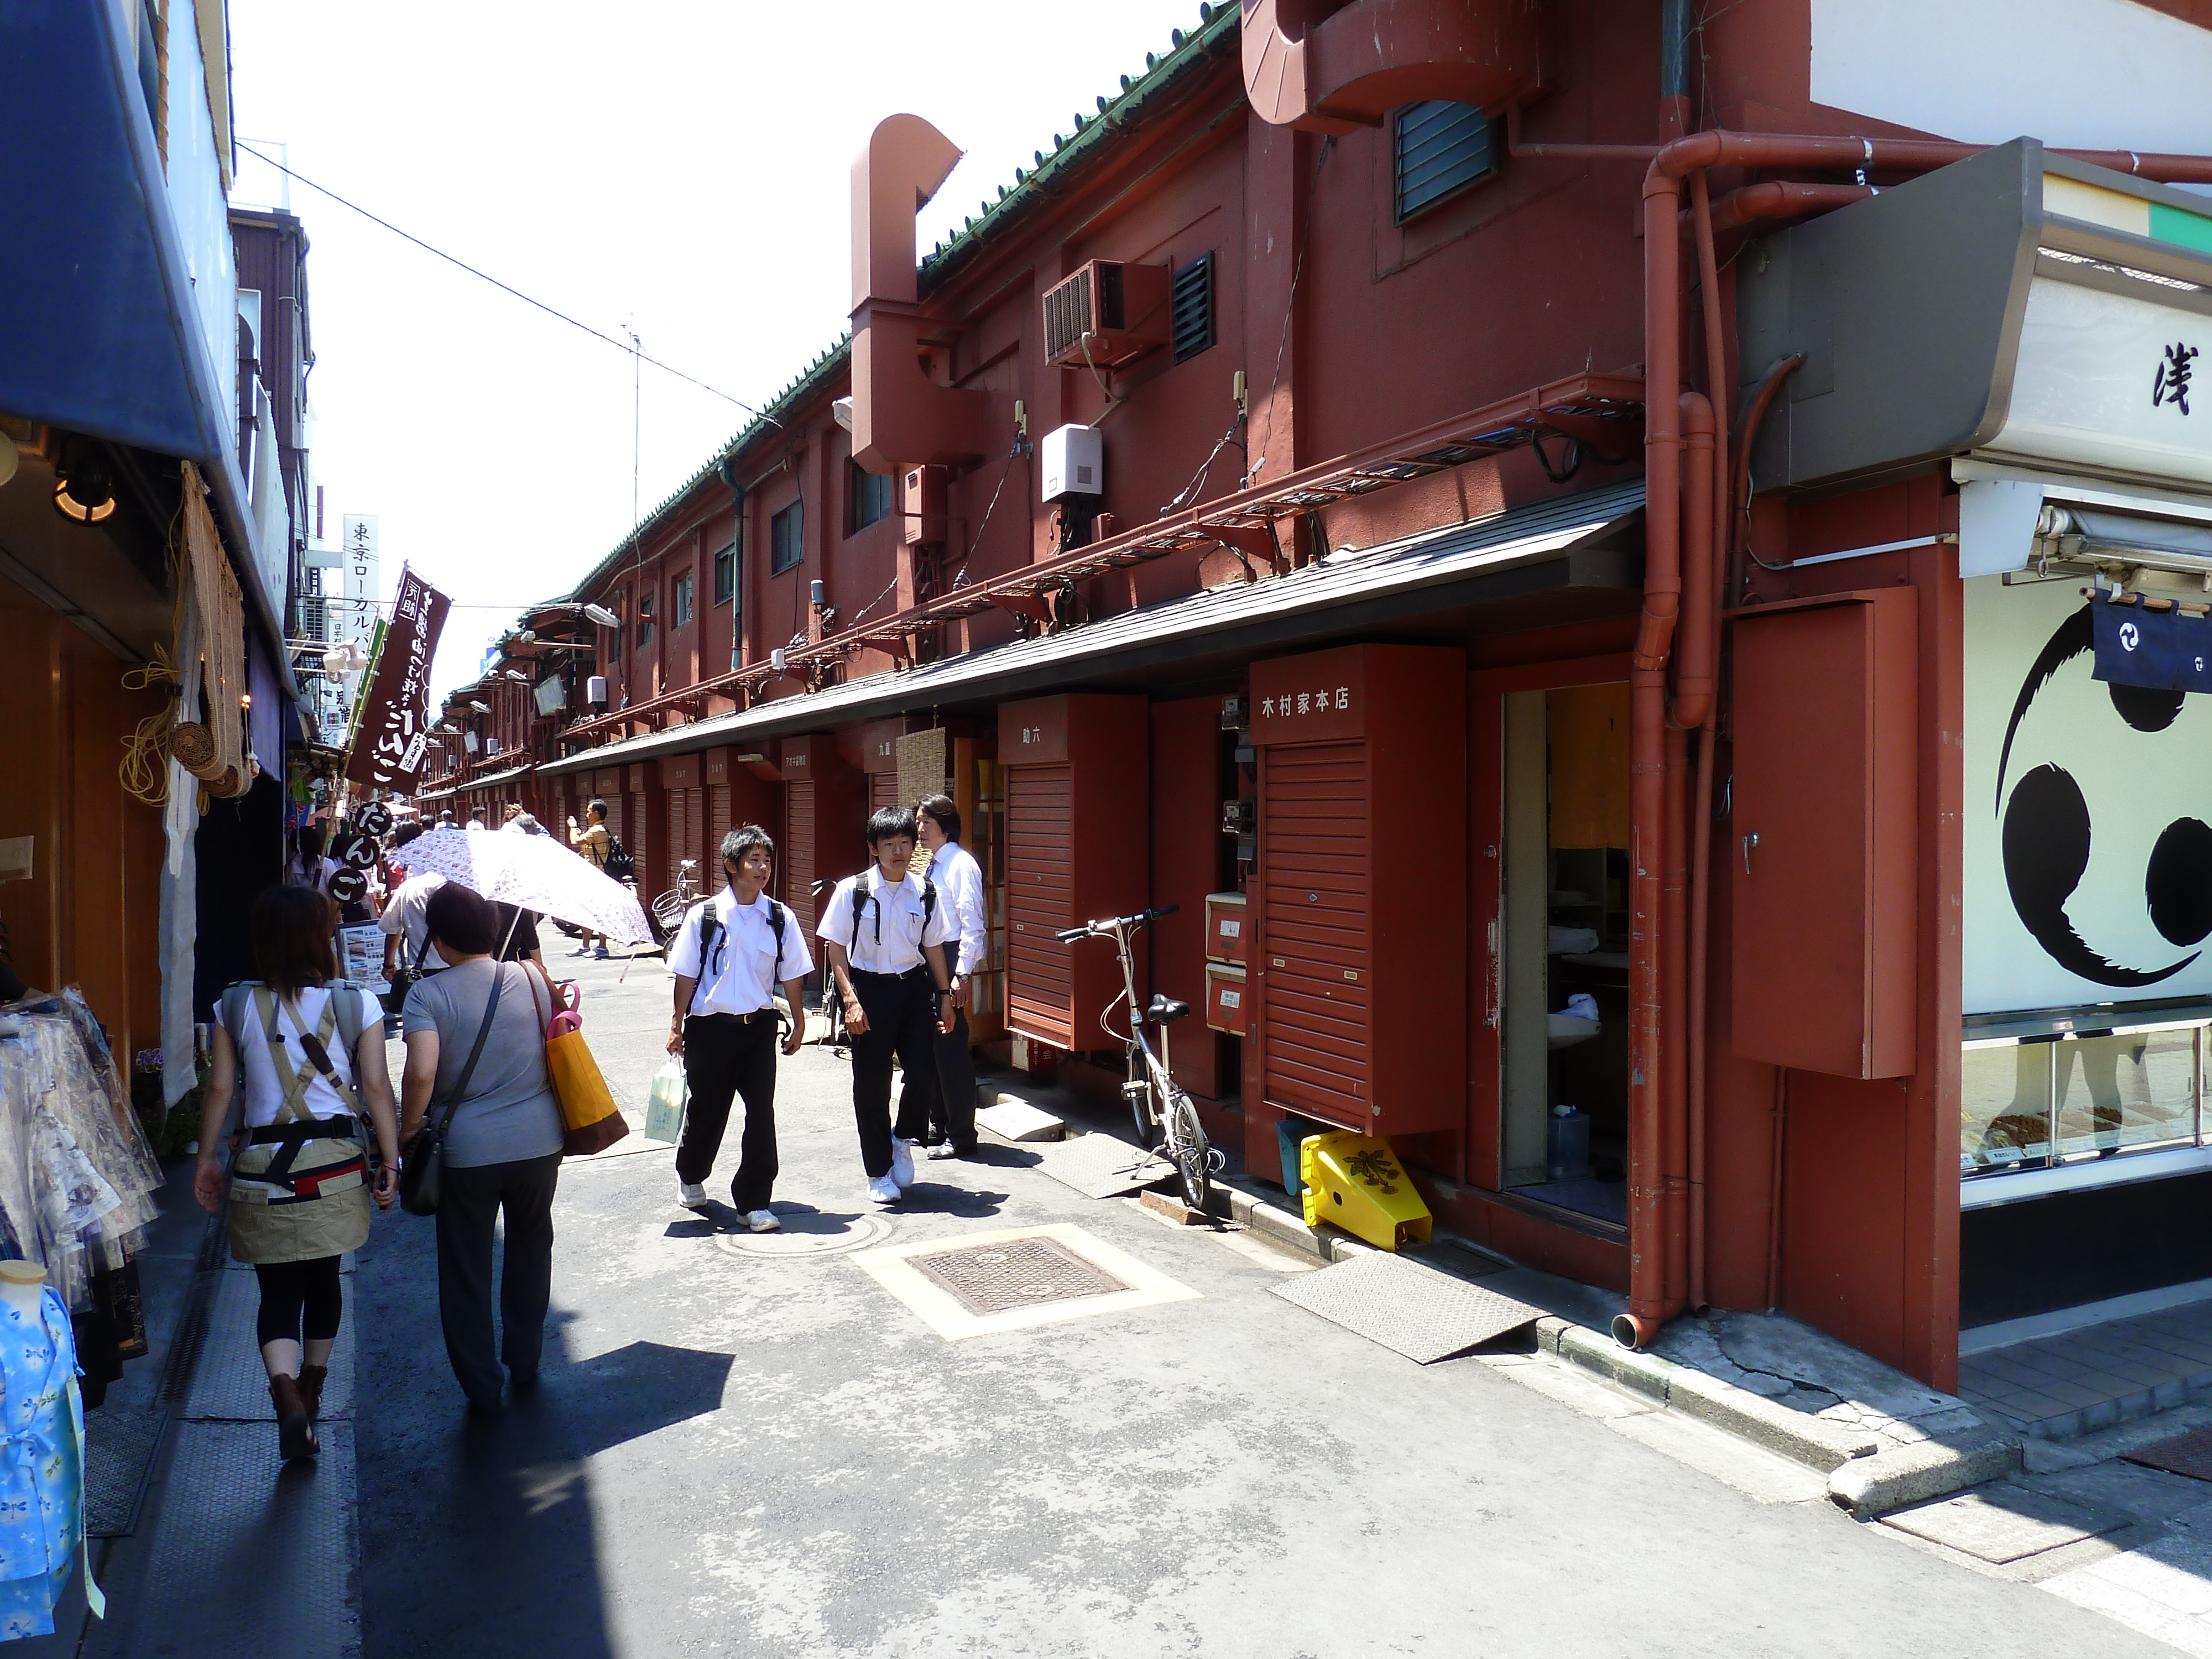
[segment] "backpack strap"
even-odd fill
[[[279,1029],[279,1001],[266,985],[256,984],[252,993],[258,1018],[265,1033],[270,1060],[283,1093],[276,1109],[277,1117],[285,1121],[311,1121],[313,1115],[304,1108],[304,1094],[313,1078],[313,1070],[295,1061],[289,1051],[290,1046]],[[325,1036],[335,1030],[334,1012],[326,1005],[319,1035]]]
[[[873,865],[856,877],[853,894],[854,917],[852,933],[852,948],[856,949],[860,925],[870,895]],[[880,903],[878,900],[878,909],[877,939],[880,944]]]
[[[775,949],[775,960],[771,967],[771,995],[776,983],[780,982],[780,975],[784,947],[787,912],[782,905],[771,897],[768,900],[770,922]]]

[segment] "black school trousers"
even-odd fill
[[[702,1183],[713,1170],[734,1097],[744,1103],[739,1167],[732,1182],[732,1204],[741,1213],[768,1208],[779,1168],[775,1109],[779,1024],[773,1008],[750,1018],[729,1015],[690,1016],[684,1026],[684,1064],[690,1095],[675,1164],[681,1182]]]
[[[848,969],[849,978],[867,1020],[868,1030],[852,1035],[854,1109],[865,1170],[871,1181],[890,1172],[893,1138],[921,1141],[928,1133],[929,1092],[902,1097],[899,1121],[894,1128],[890,1115],[893,1057],[908,1077],[933,1074],[936,1006],[934,981],[927,965],[900,975],[875,974]]]
[[[550,1296],[553,1227],[550,1213],[562,1156],[558,1152],[541,1158],[484,1165],[445,1168],[435,1218],[441,1322],[450,1364],[470,1401],[486,1407],[497,1405],[503,1380],[501,1364],[519,1382],[528,1382],[538,1372]],[[492,1285],[495,1224],[504,1210],[505,1236],[499,1303],[501,1330],[495,1334]]]
[[[956,1012],[954,1029],[950,1034],[930,1033],[935,1066],[921,1072],[907,1071],[902,1077],[898,1118],[902,1124],[926,1116],[927,1144],[946,1140],[964,1155],[976,1146],[975,1108],[976,1087],[969,1030],[964,1008]]]

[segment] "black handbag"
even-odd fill
[[[403,1151],[398,1200],[403,1209],[415,1215],[435,1215],[440,1205],[447,1134],[453,1115],[463,1098],[486,1042],[495,1015],[503,983],[505,964],[495,962],[493,982],[483,1019],[469,1058],[441,1109],[434,1100],[424,1122]]]

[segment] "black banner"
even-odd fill
[[[2094,678],[2106,684],[2170,691],[2212,692],[2212,617],[2183,611],[2172,601],[2148,602],[2142,595],[2112,596],[2100,592],[2093,602],[2094,646]]]
[[[354,783],[411,793],[426,756],[428,728],[428,684],[437,642],[449,605],[448,599],[404,567],[394,614],[385,631],[371,685],[352,744],[346,775]]]

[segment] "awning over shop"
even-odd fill
[[[191,283],[118,7],[106,3],[0,7],[0,147],[9,157],[9,235],[0,242],[0,410],[176,456],[204,459],[225,450],[220,403],[203,394],[217,382],[194,313]]]
[[[1962,578],[2038,569],[2045,574],[2085,574],[2093,569],[2157,569],[2195,577],[2212,572],[2212,495],[2199,495],[2177,485],[2148,488],[1963,457],[1952,462],[1952,476],[1960,487],[1960,567]]]
[[[475,779],[460,787],[461,793],[471,792],[502,784],[526,775],[534,769],[532,764],[525,764]]]
[[[1543,501],[1368,550],[1343,550],[1316,565],[1280,577],[1206,592],[1032,639],[859,680],[539,763],[541,775],[568,773],[867,717],[878,712],[1018,697],[1170,665],[1195,667],[1213,658],[1227,664],[1348,634],[1403,625],[1424,615],[1577,587],[1640,592],[1641,543],[1626,534],[1642,514],[1641,480]]]

